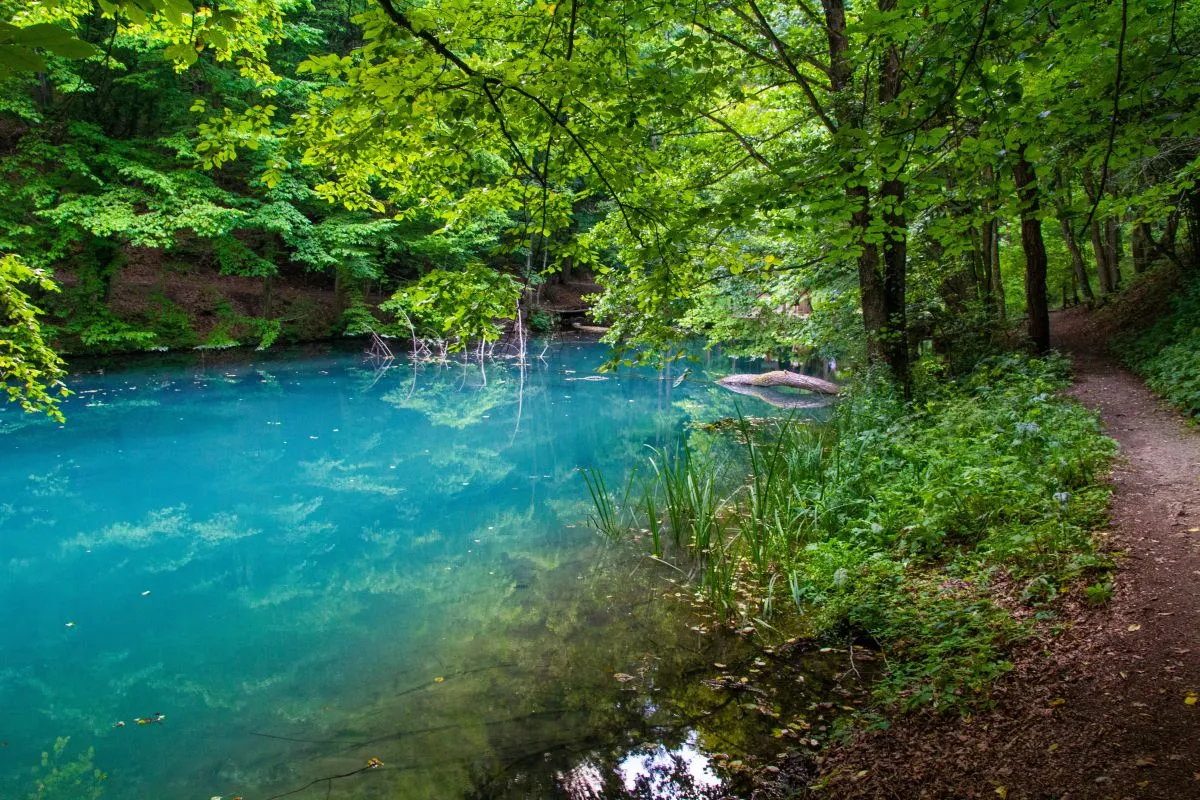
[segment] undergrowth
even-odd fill
[[[699,592],[730,622],[767,621],[773,629],[814,637],[870,639],[887,657],[886,675],[875,685],[880,701],[907,709],[925,706],[966,711],[986,699],[993,681],[1010,668],[1005,653],[1029,628],[1025,621],[1073,584],[1105,585],[1108,561],[1094,546],[1092,532],[1103,520],[1109,490],[1100,482],[1115,449],[1091,412],[1055,394],[1068,383],[1066,360],[1005,356],[984,360],[964,379],[932,384],[907,405],[884,383],[864,380],[844,398],[828,424],[784,420],[773,426],[739,425],[749,477],[744,485],[715,486],[716,466],[691,453],[655,452],[640,487],[626,485],[621,502],[614,502],[594,473],[588,477],[601,527],[611,535],[643,530],[655,555],[691,572]]]
[[[1114,349],[1125,364],[1144,378],[1148,386],[1175,406],[1194,417],[1200,413],[1200,280],[1194,279],[1186,283],[1172,296],[1170,311],[1156,319],[1149,327],[1126,334],[1117,339]]]

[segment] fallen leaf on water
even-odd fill
[[[445,679],[444,677],[440,676],[434,678],[434,683],[443,683]]]
[[[1140,630],[1141,626],[1140,624],[1132,624],[1128,626],[1127,630],[1131,632],[1135,631]]]
[[[614,673],[613,677],[620,682],[626,682],[634,680],[634,676],[626,673],[622,673]]]

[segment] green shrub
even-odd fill
[[[1150,326],[1118,338],[1115,345],[1116,352],[1128,367],[1143,376],[1151,389],[1188,414],[1194,416],[1200,413],[1200,280],[1193,280],[1172,297],[1170,312],[1157,318]]]

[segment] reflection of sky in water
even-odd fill
[[[367,796],[454,797],[484,784],[503,797],[511,770],[553,778],[588,760],[604,738],[644,725],[650,707],[660,728],[674,711],[664,693],[694,654],[676,644],[687,627],[648,594],[650,570],[580,525],[590,510],[578,467],[598,466],[615,479],[654,447],[676,441],[686,421],[736,414],[735,398],[712,386],[701,364],[676,388],[673,375],[624,371],[590,382],[605,353],[596,345],[556,346],[523,373],[507,364],[369,370],[358,353],[241,361],[236,353],[184,367],[154,367],[76,378],[65,429],[0,408],[0,562],[0,741],[0,797],[24,797],[29,769],[58,736],[72,737],[61,764],[94,747],[107,798],[267,795],[380,758],[389,766],[357,781],[321,785],[335,796]],[[609,794],[639,759],[651,768],[675,753],[698,784],[711,779],[693,734],[655,750],[604,763]],[[635,696],[611,678],[617,672],[656,675]],[[134,725],[157,712],[167,715],[162,724]]]
[[[632,755],[621,761],[618,767],[626,789],[632,792],[637,788],[639,780],[650,779],[655,796],[667,798],[680,796],[671,792],[673,786],[661,773],[681,762],[684,766],[684,771],[694,786],[702,787],[716,787],[721,783],[711,768],[708,758],[697,749],[698,734],[691,730],[686,741],[676,749],[669,749],[660,744],[650,755]]]

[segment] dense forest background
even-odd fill
[[[1199,19],[1194,5],[1166,0],[985,0],[981,2],[626,2],[304,2],[253,0],[208,5],[180,0],[56,1],[3,4],[0,37],[0,247],[10,346],[5,388],[36,406],[54,401],[38,388],[59,378],[53,355],[253,344],[375,331],[465,341],[497,337],[504,318],[545,327],[581,294],[596,292],[592,313],[626,354],[668,354],[681,338],[697,335],[754,354],[834,353],[878,360],[906,387],[915,357],[932,350],[962,364],[1006,338],[1015,321],[1036,350],[1047,349],[1049,305],[1101,302],[1155,261],[1182,269],[1200,246]]]

